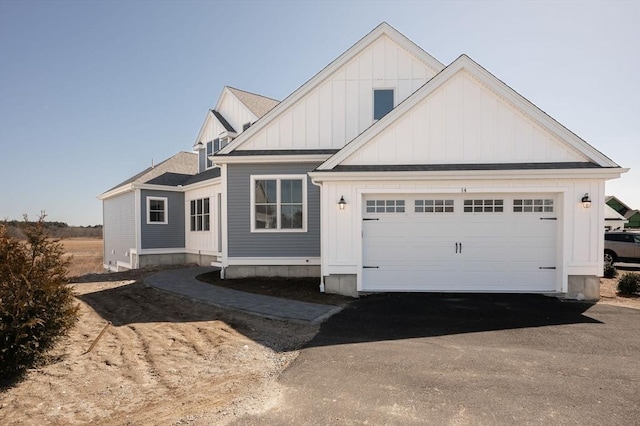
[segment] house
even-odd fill
[[[215,107],[208,112],[193,148],[197,155],[197,173],[190,175],[179,168],[152,177],[144,174],[99,196],[104,201],[105,268],[137,268],[148,264],[190,262],[220,266],[223,277],[272,276],[317,276],[321,291],[356,296],[362,292],[415,291],[555,293],[570,298],[598,298],[603,259],[604,183],[627,171],[536,107],[465,54],[445,66],[388,24],[383,22],[281,102],[225,86]]]
[[[623,229],[628,220],[611,207],[605,203],[604,225],[605,231]]]
[[[606,204],[626,219],[626,223],[624,225],[625,228],[629,228],[636,229],[640,228],[640,210],[632,209],[627,205],[614,196],[606,196],[605,199]]]

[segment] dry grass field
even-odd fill
[[[72,256],[69,272],[69,277],[78,277],[86,274],[103,272],[103,240],[95,238],[72,238],[61,240],[66,255]]]

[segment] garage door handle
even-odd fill
[[[363,266],[363,269],[379,269],[379,266]]]
[[[550,270],[554,270],[557,268],[555,267],[539,267],[539,269]]]

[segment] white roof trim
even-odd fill
[[[220,154],[228,154],[239,147],[269,123],[281,115],[335,72],[381,36],[385,35],[436,72],[440,72],[444,67],[444,65],[387,23],[383,22],[319,72],[271,110],[253,125],[243,132],[230,144],[220,150]]]
[[[534,169],[508,170],[458,170],[436,171],[359,171],[327,172],[313,171],[308,173],[314,182],[333,181],[356,181],[369,180],[378,181],[401,180],[467,180],[471,178],[490,180],[518,179],[563,178],[588,179],[598,178],[607,180],[619,178],[621,174],[627,172],[629,168],[587,168],[585,169],[544,169],[540,170]]]
[[[217,164],[249,163],[316,163],[326,161],[332,154],[295,154],[293,155],[262,155],[240,156],[220,156],[214,155],[210,158]]]
[[[132,191],[135,189],[132,183],[131,183],[113,189],[102,194],[96,197],[99,200],[104,200],[124,193]]]
[[[216,118],[211,110],[208,110],[203,123],[195,141],[193,145],[194,150],[195,149],[197,144],[201,141],[204,143],[208,142],[206,141],[202,141],[202,137],[206,127],[209,121],[212,117]]]
[[[501,97],[552,134],[564,141],[568,146],[602,167],[619,167],[616,163],[563,126],[539,108],[512,89],[466,55],[462,55],[425,84],[389,113],[350,142],[341,150],[317,168],[321,170],[330,170],[352,155],[370,140],[381,132],[416,105],[445,83],[457,73],[462,70],[466,71]]]

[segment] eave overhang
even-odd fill
[[[532,179],[555,179],[559,178],[582,179],[602,179],[607,180],[619,178],[621,174],[627,172],[629,168],[579,168],[575,169],[513,169],[491,170],[449,170],[427,171],[422,170],[408,171],[353,171],[315,170],[308,173],[314,182],[335,181],[385,181],[392,180],[399,181],[422,180],[467,180],[471,179],[482,180],[494,180],[515,179],[519,180]]]

